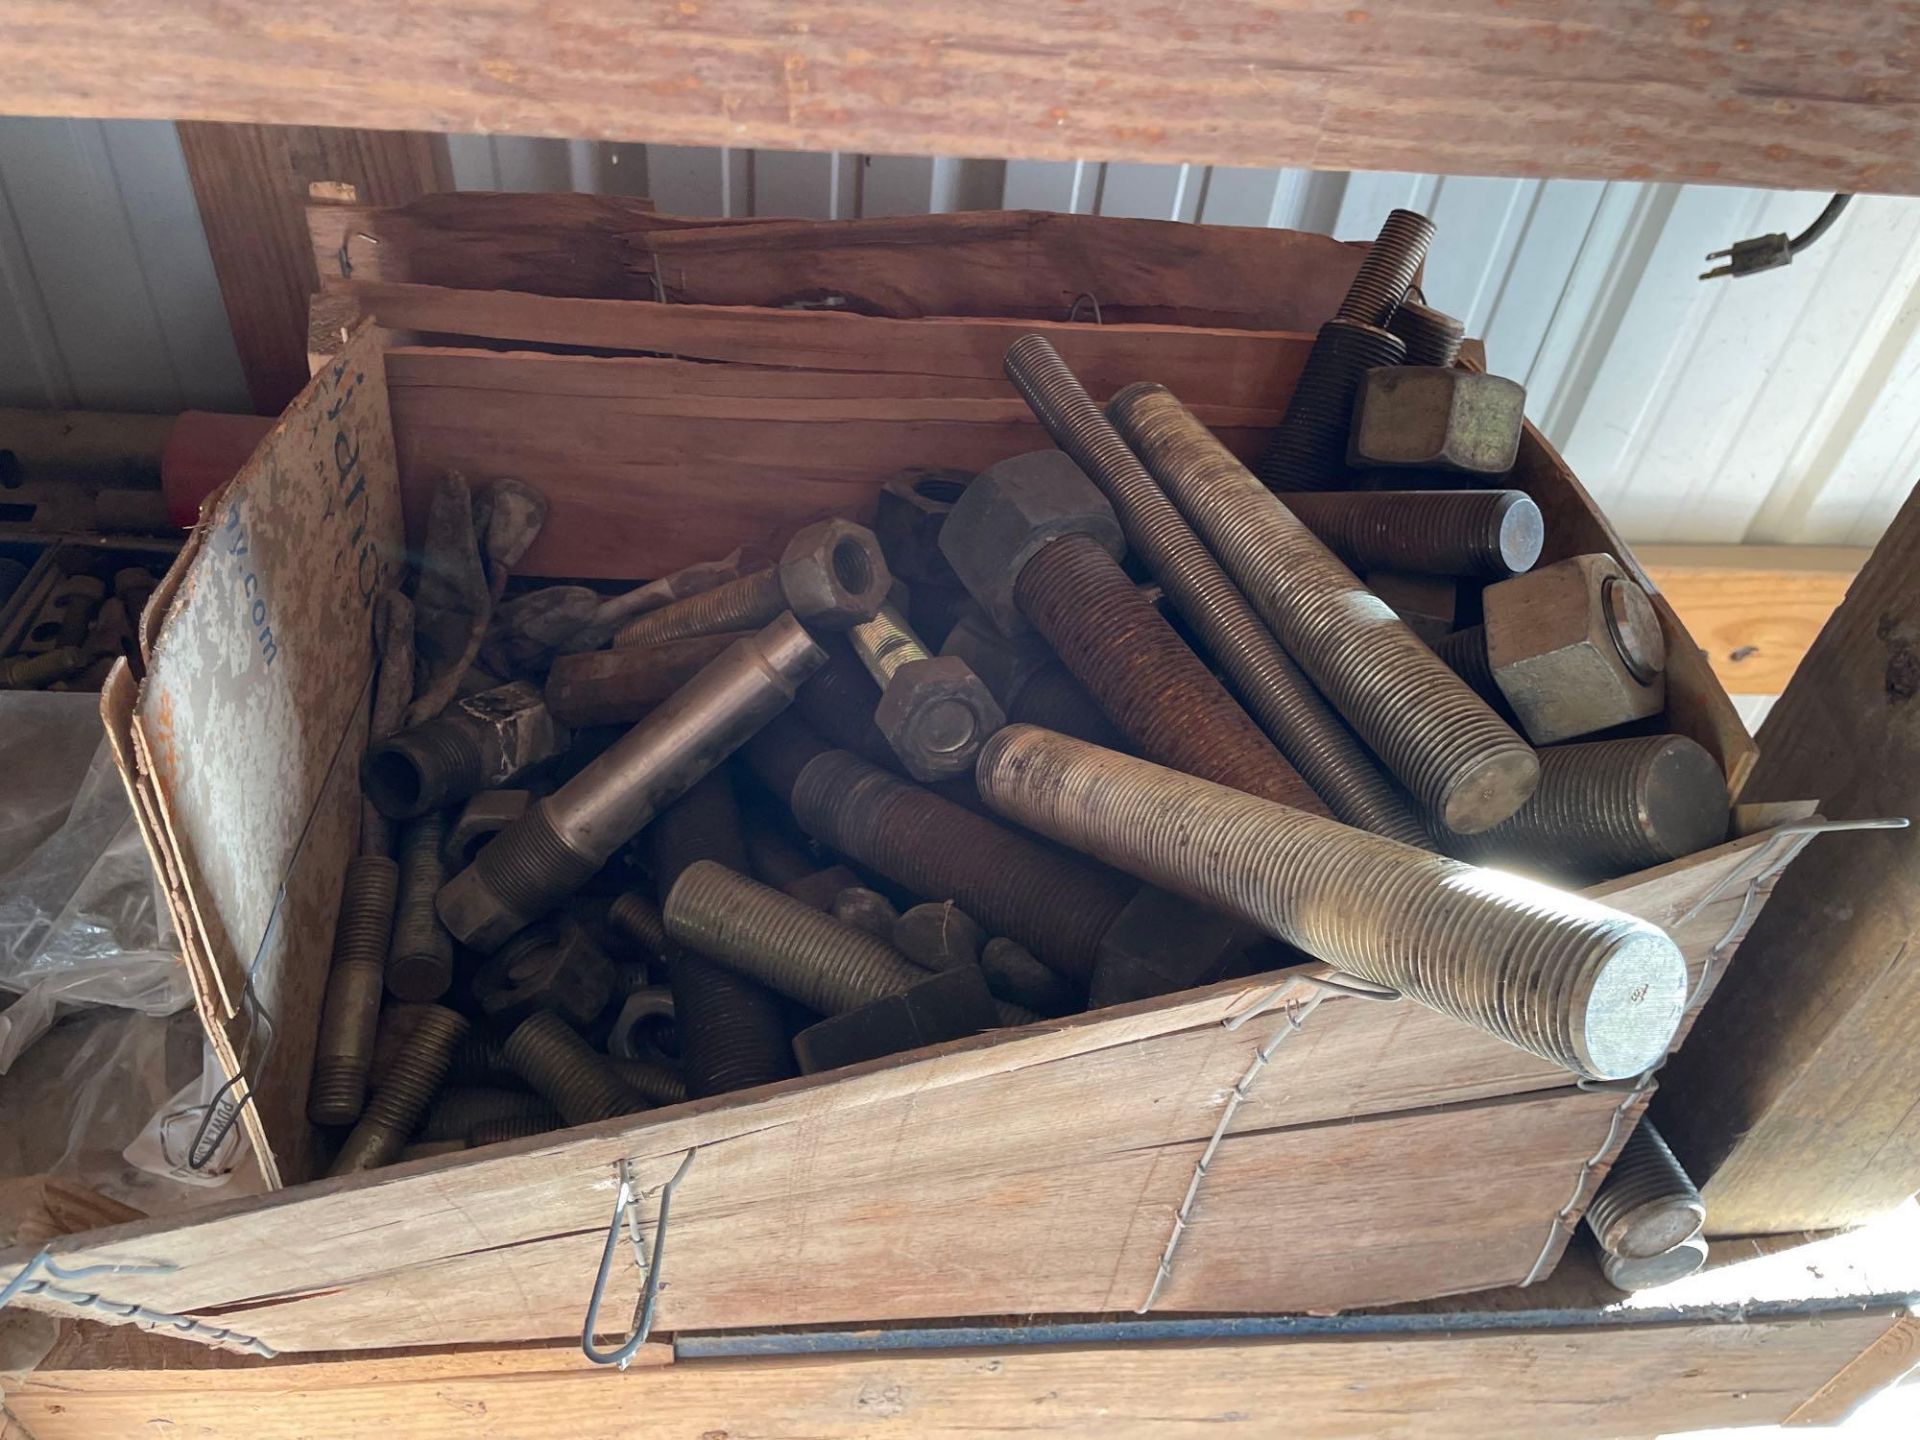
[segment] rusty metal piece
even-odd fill
[[[442,849],[442,864],[447,873],[456,872],[471,863],[482,846],[495,834],[521,817],[532,802],[532,792],[519,789],[485,790],[471,797],[462,808],[454,823],[448,827]]]
[[[1411,572],[1423,575],[1499,579],[1526,572],[1537,562],[1544,540],[1544,523],[1537,504],[1524,492],[1513,490],[1359,490],[1288,495],[1287,508],[1357,575],[1372,571]]]
[[[1369,371],[1361,385],[1351,427],[1347,461],[1354,467],[1407,467],[1448,470],[1485,476],[1504,474],[1514,465],[1524,425],[1525,387],[1505,377],[1453,367],[1405,365]]]
[[[1088,997],[1088,1009],[1097,1009],[1209,984],[1240,968],[1249,949],[1264,940],[1258,928],[1153,886],[1143,886],[1102,938]]]
[[[956,587],[960,583],[938,547],[938,534],[946,515],[974,475],[969,471],[937,468],[908,470],[887,479],[876,500],[874,531],[892,573],[916,586]]]
[[[1685,959],[1667,935],[1644,920],[1519,877],[1479,869],[1032,727],[1007,727],[983,748],[978,775],[982,795],[997,811],[1022,824],[1258,928],[1315,956],[1592,1079],[1638,1076],[1666,1055],[1689,992]]]
[[[758,630],[788,611],[809,627],[836,630],[871,616],[885,598],[892,580],[878,541],[870,530],[845,520],[831,519],[806,526],[794,535],[777,564],[642,615],[629,622],[615,638],[615,646],[647,645],[732,631]]]
[[[1006,717],[1062,731],[1096,743],[1117,747],[1124,742],[1090,695],[1065,669],[1042,637],[1028,629],[1013,637],[1003,635],[978,604],[968,601],[947,636],[940,653],[964,660],[999,702]]]
[[[830,1016],[801,1031],[794,1039],[794,1051],[804,1074],[817,1073],[983,1032],[1005,1023],[977,968],[965,967],[926,976],[909,991],[887,995],[845,1013]]]
[[[470,1142],[470,1133],[475,1125],[486,1121],[508,1119],[538,1121],[548,1128],[555,1128],[561,1123],[559,1115],[545,1098],[528,1091],[454,1085],[448,1084],[442,1088],[428,1109],[418,1132],[418,1139],[429,1142],[452,1141]]]
[[[548,1100],[568,1127],[587,1124],[644,1108],[644,1102],[613,1072],[604,1056],[599,1055],[562,1017],[550,1011],[540,1010],[520,1022],[507,1037],[504,1048],[509,1059],[530,1087]]]
[[[385,978],[386,989],[398,1000],[418,1003],[438,1000],[451,987],[454,961],[453,942],[435,911],[435,897],[445,875],[442,850],[446,827],[442,814],[433,811],[406,823],[401,834],[399,860],[399,895]]]
[[[901,762],[874,719],[881,696],[880,688],[845,638],[833,635],[822,642],[827,658],[799,689],[793,709],[808,725],[834,747],[849,749],[876,764],[898,770]]]
[[[1601,1270],[1608,1283],[1621,1290],[1631,1292],[1649,1289],[1677,1281],[1695,1273],[1703,1267],[1708,1257],[1708,1246],[1703,1238],[1697,1235],[1656,1256],[1639,1259],[1629,1259],[1601,1251]]]
[[[793,616],[787,613],[748,640],[736,642],[645,719],[489,843],[473,863],[442,888],[437,902],[442,919],[457,938],[485,952],[495,948],[591,878],[616,849],[790,702],[798,685],[825,657]]]
[[[1389,606],[1402,623],[1417,637],[1431,647],[1438,644],[1454,630],[1458,607],[1458,583],[1448,576],[1369,571],[1361,578],[1366,587]]]
[[[784,893],[813,909],[823,912],[830,912],[834,901],[842,892],[850,888],[858,888],[862,883],[861,877],[845,865],[837,864],[815,871],[777,887]]]
[[[113,592],[122,602],[132,625],[137,629],[149,601],[159,581],[146,566],[128,566],[116,571],[112,579]]]
[[[1005,370],[1058,444],[1079,463],[1113,504],[1131,546],[1163,586],[1169,600],[1317,802],[1303,807],[1421,844],[1425,833],[1400,795],[1286,652],[1190,525],[1044,337],[1031,334],[1015,342],[1005,357]],[[1304,803],[1276,788],[1257,790],[1285,803]],[[1122,411],[1132,402],[1125,390],[1114,402]],[[1208,777],[1236,785],[1227,773],[1211,773]],[[1163,754],[1155,758],[1204,774]]]
[[[399,867],[388,857],[361,855],[348,860],[339,906],[329,975],[317,1037],[314,1070],[308,1098],[308,1117],[318,1125],[351,1124],[363,1111],[380,1011],[386,959],[397,897]]]
[[[1043,963],[1017,941],[1005,936],[996,936],[987,940],[981,950],[980,967],[992,994],[1002,1002],[1016,1004],[1043,1017],[1067,1015],[1084,1008],[1085,996],[1058,973]]]
[[[485,789],[501,786],[564,750],[572,737],[554,721],[537,688],[521,681],[455,700],[437,717],[371,745],[362,761],[362,789],[382,814],[392,819],[410,819],[451,804]]]
[[[62,647],[31,655],[19,655],[0,660],[0,689],[33,689],[65,679],[78,673],[88,665],[89,659],[85,651],[77,647]]]
[[[850,646],[882,693],[872,713],[872,722],[910,777],[929,782],[969,772],[981,742],[1005,721],[1004,714],[987,687],[963,660],[953,656],[932,657],[891,603],[882,605],[873,618],[855,624],[849,631]]]
[[[1337,317],[1383,326],[1403,303],[1426,257],[1436,230],[1431,220],[1415,211],[1397,208],[1388,214],[1336,313]]]
[[[1337,317],[1322,324],[1286,408],[1255,468],[1260,480],[1271,489],[1282,493],[1338,489],[1346,487],[1348,445],[1356,398],[1368,373],[1382,367],[1399,367],[1405,360],[1404,343],[1381,326]]]
[[[833,918],[891,943],[894,926],[899,917],[891,902],[873,889],[856,885],[844,888],[835,895],[827,911]]]
[[[486,1017],[504,1029],[539,1009],[552,1010],[577,1027],[589,1026],[607,1007],[614,991],[610,958],[570,918],[559,916],[523,930],[484,962],[472,981],[473,997]]]
[[[1300,666],[1388,770],[1430,814],[1459,834],[1486,828],[1515,812],[1531,792],[1538,776],[1533,750],[1417,638],[1172,396],[1159,390],[1114,408],[1116,423]]]
[[[794,814],[802,827],[822,842],[915,894],[951,898],[989,931],[1019,940],[1051,967],[1083,987],[1091,976],[1100,937],[1125,905],[1135,887],[1122,878],[1046,847],[841,750],[817,756],[801,773],[791,792]]]
[[[1665,707],[1665,640],[1657,612],[1641,587],[1607,554],[1576,556],[1487,587],[1482,593],[1483,625],[1458,632],[1443,647],[1442,657],[1479,690],[1491,685],[1535,744],[1547,745],[1660,713]]]
[[[979,924],[951,901],[918,903],[901,914],[893,922],[890,935],[894,945],[913,962],[928,970],[943,970],[979,962],[981,950],[987,938]]]
[[[683,1103],[689,1098],[687,1085],[683,1076],[671,1068],[643,1058],[612,1057],[608,1066],[629,1088],[653,1105],[662,1107]]]
[[[1586,1222],[1601,1247],[1610,1254],[1628,1260],[1648,1259],[1666,1253],[1699,1233],[1707,1213],[1701,1195],[1651,1121],[1643,1118],[1616,1158],[1585,1213]]]
[[[1541,783],[1522,810],[1489,831],[1454,839],[1447,848],[1461,858],[1535,874],[1573,885],[1587,885],[1680,858],[1725,841],[1728,834],[1730,803],[1724,771],[1705,749],[1682,735],[1664,735],[1561,745],[1541,750]]]
[[[1415,366],[1451,366],[1458,357],[1464,340],[1464,325],[1460,320],[1439,310],[1409,298],[1402,301],[1385,323],[1390,331],[1401,338],[1406,348],[1405,364]]]
[[[1116,749],[1131,748],[1086,689],[1057,661],[1032,676],[1021,688],[1007,710],[1008,719],[1038,725]]]
[[[413,1030],[382,1083],[374,1091],[328,1172],[330,1176],[354,1173],[392,1163],[410,1139],[443,1082],[455,1044],[469,1029],[466,1018],[442,1006],[431,1006]]]
[[[736,641],[750,636],[751,632],[731,631],[650,645],[637,645],[558,656],[550,668],[543,692],[548,709],[559,723],[573,727],[636,722],[665,700]]]

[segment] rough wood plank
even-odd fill
[[[321,12],[278,0],[237,14],[208,0],[168,0],[77,10],[56,0],[8,0],[0,16],[10,42],[0,85],[16,113],[198,118],[550,135],[674,144],[1047,159],[1103,158],[1482,174],[1549,175],[1920,192],[1913,29],[1900,7],[1727,2],[1708,7],[1625,0],[1598,14],[1557,4],[1418,0],[1359,10],[1345,0],[1304,0],[1280,10],[1244,0],[1177,12],[1138,2],[1089,10],[1061,0],[965,7],[741,3],[696,8],[507,0],[479,11],[346,0]]]
[[[1783,1423],[1795,1426],[1831,1426],[1839,1424],[1862,1402],[1898,1381],[1920,1363],[1920,1319],[1910,1315],[1900,1318],[1829,1381],[1792,1412]]]
[[[617,196],[465,193],[431,197],[401,207],[315,206],[309,212],[316,261],[325,283],[414,283],[476,290],[728,306],[836,306],[861,315],[906,318],[946,315],[1066,320],[1078,300],[1082,320],[1092,318],[1091,297],[1105,322],[1311,332],[1337,308],[1366,248],[1303,232],[1027,211],[977,212],[833,222],[777,221],[747,224],[657,216]]]
[[[1710,1226],[1721,1235],[1828,1228],[1860,1222],[1920,1189],[1920,1079],[1912,1059],[1920,1040],[1920,966],[1913,963],[1916,917],[1920,912],[1920,831],[1841,835],[1817,841],[1784,878],[1743,948],[1742,966],[1702,1017],[1692,1042],[1670,1067],[1676,1101],[1660,1108],[1660,1123],[1696,1177],[1704,1177]],[[1741,799],[1760,802],[1818,795],[1830,817],[1920,814],[1920,499],[1909,499],[1762,728],[1762,757]]]
[[[1231,1429],[1362,1440],[1528,1440],[1545,1433],[1572,1440],[1778,1422],[1899,1322],[1881,1313],[1822,1320],[1408,1337],[1025,1347],[680,1363],[620,1374],[583,1372],[571,1347],[492,1352],[496,1369],[448,1356],[420,1374],[391,1359],[329,1357],[232,1366],[218,1371],[44,1367],[8,1400],[41,1440],[163,1430],[249,1440],[400,1434],[421,1438],[547,1433],[562,1415],[567,1434],[589,1440],[635,1435],[776,1437],[1031,1434],[1197,1440]]]
[[[308,183],[323,180],[347,181],[371,204],[398,204],[452,185],[443,137],[378,130],[182,122],[177,129],[233,334],[256,411],[276,415],[303,389],[310,374],[307,359],[308,300],[318,285],[306,219]]]
[[[429,333],[456,345],[465,337],[633,352],[798,369],[894,373],[998,381],[994,394],[1013,395],[1001,364],[1011,342],[1034,331],[1046,334],[1092,394],[1103,401],[1128,383],[1174,375],[1189,402],[1267,410],[1293,389],[1313,337],[1296,333],[991,318],[899,320],[831,312],[545,296],[513,291],[475,291],[423,285],[356,282],[341,295],[358,300],[362,312],[390,329]]]
[[[1779,695],[1838,604],[1869,553],[1866,549],[1803,546],[1658,546],[1638,546],[1641,565],[1705,651],[1716,675],[1731,694]]]

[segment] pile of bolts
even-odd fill
[[[15,644],[0,654],[0,689],[100,690],[114,662],[132,647],[139,619],[158,581],[147,566],[114,564],[108,551],[82,558],[72,569],[52,565],[35,571],[19,560],[0,556],[0,608],[33,583],[23,602],[34,607]]]
[[[1689,998],[1684,957],[1659,928],[1573,893],[1574,888],[1682,856],[1725,839],[1730,805],[1720,765],[1691,739],[1656,732],[1665,704],[1663,629],[1641,585],[1603,553],[1536,565],[1548,536],[1536,502],[1502,483],[1522,441],[1523,388],[1456,363],[1463,327],[1409,294],[1433,233],[1423,216],[1395,211],[1311,352],[1266,454],[1250,472],[1162,385],[1133,384],[1098,406],[1043,335],[1015,342],[1004,368],[1057,445],[968,474],[932,468],[895,477],[880,494],[873,528],[829,518],[793,534],[778,562],[637,616],[605,648],[554,658],[542,676],[510,677],[368,750],[365,795],[400,827],[396,858],[362,854],[348,872],[310,1102],[315,1122],[350,1127],[335,1172],[579,1124],[1315,960],[1453,1016],[1592,1080],[1632,1078],[1660,1063]]]

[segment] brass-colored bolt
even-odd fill
[[[382,1085],[375,1090],[328,1173],[336,1176],[379,1167],[393,1162],[410,1139],[443,1082],[455,1043],[468,1031],[468,1023],[459,1013],[435,1005],[421,1019],[396,1058]]]
[[[348,1125],[360,1116],[365,1105],[398,886],[398,866],[388,857],[361,855],[348,861],[337,918],[330,972],[318,1031],[314,1070],[308,1098],[308,1116],[315,1124]]]
[[[0,661],[0,689],[32,689],[64,679],[76,674],[88,665],[88,656],[82,648],[67,645],[38,654],[14,656]]]

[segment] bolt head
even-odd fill
[[[938,534],[947,514],[973,478],[971,471],[919,468],[893,476],[883,485],[876,502],[874,530],[892,571],[912,582],[956,587],[959,581],[938,546]]]
[[[1362,382],[1349,441],[1349,462],[1356,467],[1394,466],[1425,467],[1477,474],[1503,474],[1514,466],[1524,423],[1525,388],[1508,378],[1449,367],[1401,365],[1370,369]]]
[[[807,625],[827,629],[845,629],[874,615],[885,601],[893,581],[878,541],[871,530],[846,520],[830,519],[804,527],[792,537],[777,567],[783,593],[794,615]]]
[[[562,918],[529,928],[489,958],[475,975],[472,986],[475,999],[484,1013],[504,1026],[512,1026],[537,1010],[552,1010],[577,1028],[589,1026],[606,1008],[613,992],[613,974],[610,960],[573,921]]]
[[[970,772],[981,742],[1006,723],[1004,713],[984,683],[956,656],[940,656],[906,663],[892,676],[874,713],[874,722],[913,778],[925,782]]]

